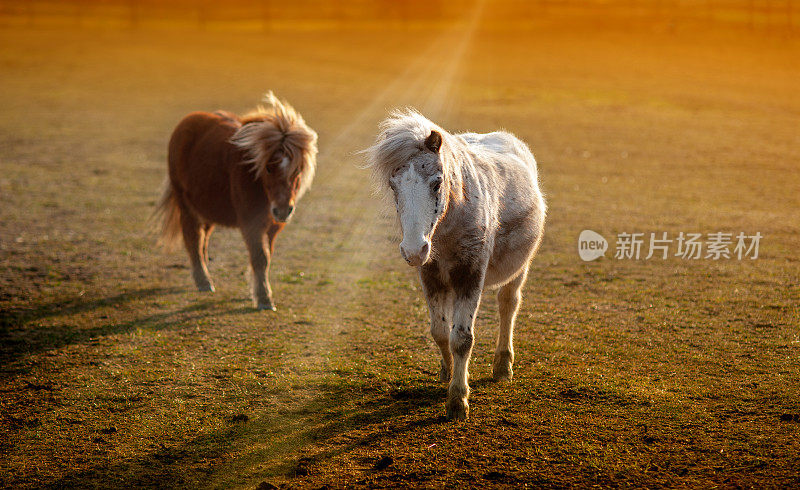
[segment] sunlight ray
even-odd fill
[[[469,19],[454,49],[448,52],[447,62],[436,81],[421,106],[422,113],[432,120],[439,119],[446,116],[449,111],[454,99],[453,87],[459,72],[463,65],[469,47],[473,41],[484,11],[486,0],[478,0],[473,8]]]

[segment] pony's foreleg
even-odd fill
[[[446,287],[441,279],[437,264],[428,264],[420,268],[420,276],[429,309],[431,334],[441,353],[439,379],[445,382],[449,381],[452,370],[453,360],[449,344],[450,326],[452,322],[452,314],[453,294],[452,290]]]
[[[267,278],[267,269],[269,265],[269,256],[264,243],[265,230],[261,227],[244,227],[242,230],[243,235],[250,258],[251,271],[252,277],[252,295],[255,307],[260,310],[276,310],[272,303],[271,290]]]
[[[436,307],[429,307],[431,322],[431,334],[439,349],[441,354],[439,377],[439,381],[446,382],[450,381],[453,370],[453,357],[450,348],[450,326],[452,323],[452,294],[445,297],[437,298]]]
[[[521,291],[527,276],[527,264],[524,270],[514,279],[499,289],[498,298],[500,321],[500,326],[494,358],[492,371],[494,381],[511,380],[513,376],[513,371],[512,367],[514,360],[513,339],[515,318],[518,312],[522,297]]]
[[[209,291],[213,292],[214,288],[209,277],[205,259],[206,237],[206,232],[204,228],[192,214],[188,210],[184,209],[181,213],[181,224],[184,242],[187,251],[189,256],[192,268],[192,277],[199,291]]]
[[[468,365],[474,342],[474,324],[482,293],[482,280],[474,279],[467,282],[477,283],[481,287],[474,287],[464,290],[459,290],[457,283],[454,304],[453,323],[449,338],[450,348],[453,358],[453,369],[448,391],[448,397],[446,405],[448,419],[467,419],[469,407],[468,402],[469,391],[468,380]]]
[[[274,250],[275,239],[278,233],[284,228],[285,224],[283,223],[273,223],[268,227],[267,234],[268,250],[266,255],[267,259],[266,270],[265,268],[264,278],[266,286],[266,290],[269,296],[269,306],[263,309],[268,309],[275,310],[275,308],[271,301],[272,295],[269,280],[269,271]]]
[[[277,234],[285,227],[285,223],[274,223],[269,226],[267,233],[269,251],[269,255],[268,260],[271,261],[271,257],[273,253],[274,249],[274,245]]]

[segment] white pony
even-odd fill
[[[468,415],[468,364],[474,342],[473,329],[483,289],[499,287],[500,328],[493,364],[493,379],[512,380],[514,323],[529,265],[541,242],[546,208],[538,183],[536,162],[529,148],[520,140],[507,132],[450,134],[414,110],[395,111],[381,125],[376,143],[366,150],[375,181],[385,190],[393,190],[402,233],[400,253],[410,266],[417,267],[429,308],[432,335],[442,354],[440,380],[450,381],[446,409],[448,419],[465,419]]]

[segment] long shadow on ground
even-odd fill
[[[421,414],[429,407],[440,404],[445,392],[444,386],[429,386],[428,379],[417,379],[411,387],[393,388],[386,391],[374,387],[371,379],[350,379],[330,383],[324,382],[315,387],[320,394],[308,402],[291,409],[260,413],[252,416],[238,415],[226,421],[227,427],[177,445],[160,447],[142,458],[112,462],[69,474],[45,488],[64,488],[87,487],[97,488],[146,487],[192,488],[212,484],[227,485],[216,473],[220,471],[241,485],[249,470],[257,467],[259,473],[250,477],[269,479],[295,479],[294,484],[302,484],[302,477],[314,471],[315,464],[329,458],[349,453],[362,446],[380,446],[385,438],[395,438],[418,428],[443,422],[443,417],[401,417],[410,413]],[[303,455],[302,449],[310,444],[321,449],[311,456]],[[349,408],[341,408],[346,401]]]
[[[215,307],[227,302],[223,299],[199,301],[183,308],[155,313],[135,316],[132,320],[118,322],[101,313],[116,308],[131,308],[138,301],[185,293],[183,288],[147,288],[122,293],[107,297],[91,298],[80,296],[62,300],[0,311],[0,378],[13,374],[19,374],[21,368],[13,364],[23,356],[73,344],[84,343],[101,337],[128,332],[143,326],[155,329],[185,328],[186,323],[220,313]],[[72,324],[54,325],[40,322],[45,319],[90,313],[98,318],[87,327],[82,327]],[[251,309],[233,309],[226,313],[247,313]]]

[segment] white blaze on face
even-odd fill
[[[392,177],[391,182],[395,195],[402,232],[402,241],[400,245],[401,255],[412,266],[420,266],[427,262],[430,256],[431,248],[431,238],[434,227],[440,216],[443,205],[439,201],[438,185],[436,183],[441,181],[441,175],[425,176],[418,172],[415,165],[410,164]]]
[[[295,202],[291,197],[291,193],[289,188],[291,184],[289,170],[291,161],[287,156],[283,156],[278,166],[279,171],[283,178],[283,182],[274,187],[272,192],[269,193],[271,198],[272,214],[275,219],[279,222],[286,222],[293,213]]]

